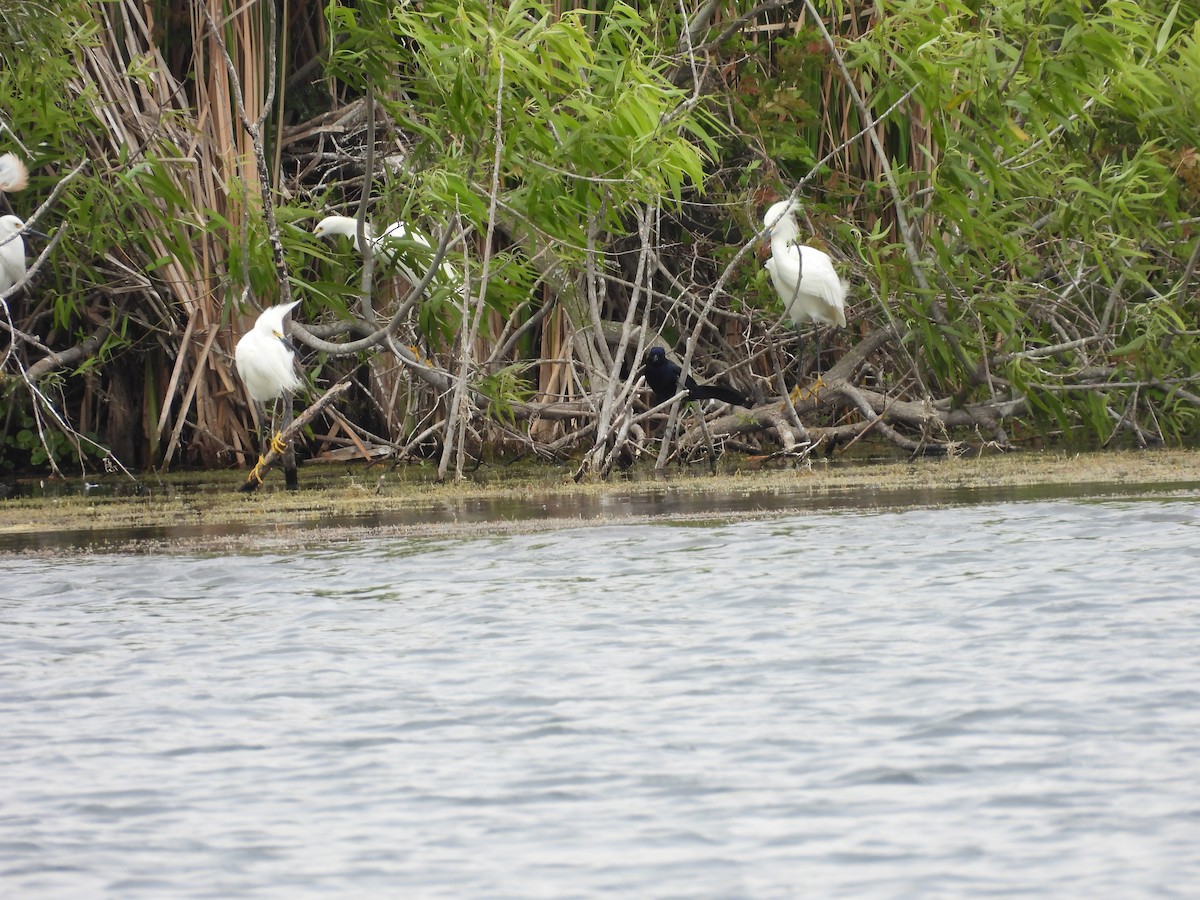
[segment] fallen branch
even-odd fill
[[[32,365],[26,370],[25,375],[29,382],[37,382],[56,370],[70,366],[94,356],[112,329],[111,323],[104,323],[80,343],[61,351],[50,351],[48,355]]]
[[[823,377],[823,387],[795,404],[792,414],[787,395],[749,410],[735,410],[708,423],[715,433],[729,434],[774,431],[785,453],[792,452],[798,445],[824,437],[835,443],[848,439],[858,439],[871,430],[877,431],[893,444],[910,452],[950,452],[953,441],[914,440],[892,426],[901,426],[925,435],[934,430],[943,433],[962,427],[984,428],[999,433],[1001,420],[1026,413],[1030,407],[1024,397],[957,406],[928,398],[924,401],[906,400],[854,384],[854,377],[871,353],[902,337],[899,327],[889,326],[874,331],[845,353]],[[831,428],[804,425],[800,416],[845,406],[857,410],[864,418],[862,422],[849,423]]]
[[[238,491],[246,493],[254,492],[263,481],[263,477],[272,465],[282,458],[295,434],[308,425],[320,411],[351,386],[350,379],[344,379],[334,385],[321,397],[306,409],[289,425],[281,432],[272,438],[271,445],[266,454],[260,458]]]

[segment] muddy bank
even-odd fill
[[[0,553],[25,555],[70,552],[217,552],[333,545],[377,537],[447,537],[526,532],[593,523],[726,521],[835,508],[878,508],[1026,499],[1200,490],[1200,451],[1159,451],[1083,454],[1026,454],[874,464],[817,462],[801,469],[729,472],[716,477],[673,471],[665,482],[641,473],[600,484],[574,485],[568,468],[545,467],[523,472],[489,467],[463,483],[437,485],[426,470],[309,467],[302,470],[302,490],[286,492],[276,472],[259,494],[237,494],[243,475],[237,472],[146,476],[139,487],[114,479],[90,486],[77,482],[22,484],[19,495],[0,501]]]

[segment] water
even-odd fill
[[[1184,499],[1009,503],[899,511],[841,511],[718,526],[592,527],[506,538],[374,542],[289,556],[119,556],[0,562],[0,894],[13,897],[592,897],[738,897],[1189,896],[1200,877],[1200,616],[1191,577],[1200,561],[1200,501]]]

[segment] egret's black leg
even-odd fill
[[[283,467],[285,479],[285,487],[289,490],[296,490],[298,486],[298,479],[294,445],[289,442],[286,449],[283,453]],[[294,415],[291,394],[285,396],[282,417],[280,425],[281,431],[291,425]]]
[[[266,445],[266,415],[264,403],[254,399],[254,409],[257,421],[258,459],[247,479],[247,484],[251,483],[251,479],[256,479],[260,485],[263,480],[263,466],[265,461]]]
[[[801,326],[796,325],[797,343],[796,364],[798,381],[804,377],[806,370],[804,355],[805,339],[804,331]]]
[[[266,445],[267,426],[266,411],[264,403],[258,400],[254,401],[257,426],[257,447],[260,457],[264,454]]]
[[[272,402],[272,407],[269,428],[267,434],[267,443],[263,445],[263,452],[266,453],[266,447],[272,442],[279,431],[277,424],[280,411],[280,398],[278,397]]]
[[[791,393],[793,404],[806,400],[816,400],[820,390],[824,387],[821,364],[821,355],[822,351],[820,326],[813,322],[812,327],[813,334],[811,342],[814,346],[815,356],[813,363],[815,378],[811,387],[803,388],[801,384],[807,375],[808,369],[807,361],[804,356],[805,336],[801,329],[797,327],[798,346],[797,385]]]
[[[820,391],[826,386],[823,379],[823,370],[821,360],[822,349],[821,344],[821,326],[814,324],[814,335],[813,339],[816,354],[814,367],[815,371],[815,378],[812,385],[809,390],[810,399],[817,400]]]

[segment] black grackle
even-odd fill
[[[650,349],[641,372],[654,394],[656,404],[668,401],[679,391],[682,373],[680,367],[668,359],[664,348],[656,346]],[[691,401],[713,399],[748,408],[754,404],[739,391],[731,387],[717,384],[703,385],[697,383],[693,377],[689,376],[682,382],[688,393],[685,399]]]

